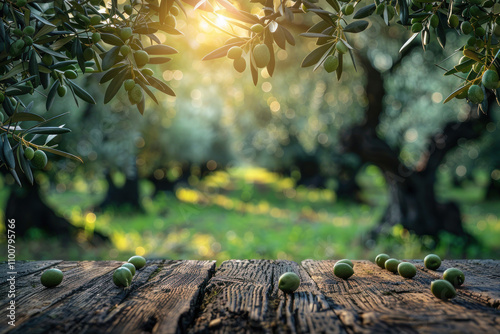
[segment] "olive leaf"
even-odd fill
[[[115,64],[119,54],[120,48],[119,46],[115,46],[107,52],[105,54],[102,60],[102,68],[103,70],[107,70],[109,69]]]
[[[67,80],[67,81],[71,87],[72,87],[75,94],[77,96],[84,101],[91,104],[96,104],[96,102],[94,98],[85,90],[72,81],[71,80]]]
[[[47,112],[51,108],[56,96],[57,90],[60,84],[60,82],[59,80],[55,80],[51,87],[47,96],[46,104],[46,108]]]
[[[245,42],[235,42],[237,43],[228,44],[221,47],[211,52],[202,58],[202,60],[210,60],[219,58],[224,57],[226,56],[229,49],[234,46],[239,46],[243,44]]]
[[[111,100],[116,94],[121,87],[125,78],[125,77],[129,72],[128,73],[128,68],[125,68],[117,74],[108,86],[106,90],[104,100],[104,104],[106,104],[111,101]]]
[[[50,134],[48,135],[57,134],[62,134],[71,132],[72,131],[68,128],[60,127],[36,127],[24,132],[27,134],[43,134],[41,135]]]
[[[34,180],[32,171],[29,162],[24,155],[24,152],[23,145],[19,145],[16,153],[17,155],[17,159],[22,172],[23,172],[30,183],[32,186],[34,181]]]
[[[120,46],[124,45],[124,42],[118,37],[112,34],[105,33],[101,33],[101,39],[106,43],[111,45]]]
[[[15,164],[15,159],[13,151],[9,141],[6,132],[1,135],[2,146],[2,150],[4,161],[10,169],[14,169],[16,165]]]
[[[322,57],[331,47],[333,43],[328,43],[328,44],[320,46],[308,54],[304,59],[301,65],[301,67],[308,67],[313,65],[317,63]]]
[[[144,52],[145,51],[150,55],[164,55],[175,54],[179,52],[174,48],[167,45],[157,44],[159,45],[154,45],[144,48]]]
[[[376,8],[376,4],[372,4],[365,6],[356,11],[356,12],[353,17],[355,19],[360,19],[365,18],[371,15],[375,12]]]
[[[458,88],[454,91],[445,99],[443,103],[447,103],[448,102],[460,94],[469,89],[469,88],[472,84],[473,83],[468,83],[463,86]]]
[[[343,30],[344,32],[353,33],[358,33],[363,31],[368,27],[369,23],[368,21],[362,20],[358,20],[360,21],[355,21],[347,25]]]

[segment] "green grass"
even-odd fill
[[[385,252],[399,258],[423,258],[435,244],[430,238],[418,238],[410,234],[400,226],[395,227],[376,242],[369,240],[367,234],[383,213],[387,198],[383,180],[376,168],[367,168],[359,178],[368,204],[363,205],[337,201],[332,191],[301,188],[295,188],[293,180],[281,178],[262,169],[241,168],[223,172],[218,172],[189,188],[179,189],[176,194],[161,194],[151,199],[151,184],[142,184],[145,213],[110,211],[95,214],[90,208],[102,198],[103,193],[89,195],[81,185],[78,191],[52,192],[48,195],[49,203],[74,224],[83,227],[85,232],[74,242],[45,237],[38,231],[31,231],[30,238],[16,241],[17,258],[22,259],[123,260],[136,253],[151,258],[186,259],[215,259],[219,262],[232,258],[241,259],[253,258],[302,260],[339,258],[372,259],[377,253]],[[436,187],[441,199],[452,198],[460,201],[467,230],[481,240],[482,246],[469,248],[465,254],[462,246],[453,236],[443,234],[435,252],[444,257],[470,257],[479,258],[498,257],[500,250],[497,242],[500,238],[500,209],[496,203],[481,202],[481,184],[459,189],[452,188],[446,179]],[[93,244],[88,240],[95,230],[110,236],[111,244]],[[5,238],[0,246],[5,249]]]

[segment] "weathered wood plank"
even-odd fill
[[[8,262],[4,262],[0,263],[0,285],[7,283],[6,279],[13,275],[8,273],[15,272],[16,279],[33,273],[39,271],[43,270],[58,263],[62,262],[62,260],[50,260],[48,261],[15,261],[14,267],[13,269],[9,268]]]
[[[93,333],[97,332],[122,333],[139,333],[143,332],[160,333],[176,333],[184,331],[194,318],[196,308],[203,298],[203,290],[215,270],[216,261],[183,261],[179,262],[169,263],[162,267],[142,285],[132,291],[125,300],[112,309],[101,313],[98,317],[93,316],[83,319],[84,326],[76,332],[80,333],[84,332]]]
[[[333,267],[336,261],[318,261],[306,260],[301,263],[317,284],[320,290],[333,303],[340,306],[334,309],[350,333],[378,332],[393,333],[407,332],[436,333],[456,332],[461,333],[495,333],[500,331],[500,311],[495,309],[459,290],[456,298],[447,302],[442,301],[433,296],[430,291],[430,282],[436,278],[422,271],[418,272],[414,279],[406,279],[382,269],[368,261],[355,261],[355,275],[346,281],[333,276]]]
[[[425,268],[422,261],[412,261],[419,269],[436,278],[442,278],[444,271],[449,268],[457,268],[463,271],[466,278],[464,284],[460,289],[464,294],[469,293],[471,297],[480,299],[487,303],[490,306],[496,308],[500,308],[500,260],[443,260],[441,266],[435,271]]]
[[[100,274],[92,280],[87,282],[71,295],[29,319],[20,326],[16,326],[12,333],[43,333],[47,332],[64,333],[88,333],[103,332],[110,333],[175,332],[179,330],[179,325],[185,326],[184,321],[189,321],[190,313],[194,313],[195,305],[204,281],[208,281],[209,273],[215,267],[215,262],[185,261],[148,261],[147,266],[136,272],[131,287],[124,289],[116,287],[112,280],[113,269],[122,264],[121,262],[110,271]]]
[[[279,272],[274,283],[276,291],[279,297],[279,304],[276,317],[278,324],[278,333],[346,333],[343,325],[324,295],[321,293],[316,284],[304,269],[294,262],[286,261],[277,261],[278,270]],[[286,295],[277,289],[279,276],[283,273],[289,271],[295,272],[300,276],[301,282],[299,289],[290,295]]]
[[[189,329],[187,333],[203,333],[207,332],[226,333],[272,333],[276,332],[299,333],[343,332],[341,323],[324,297],[319,291],[307,273],[294,262],[288,261],[246,260],[231,260],[223,263],[215,275],[209,282],[201,310],[194,323]],[[300,276],[302,284],[296,292],[286,296],[278,290],[278,281],[280,274],[291,270]]]
[[[120,266],[123,262],[112,261],[100,262],[91,262],[87,261],[77,262],[67,262],[53,261],[56,265],[55,267],[63,271],[64,275],[63,282],[57,287],[49,289],[40,284],[40,277],[43,269],[48,268],[45,261],[40,261],[39,265],[35,264],[32,268],[33,273],[20,277],[16,277],[16,297],[15,301],[16,309],[16,328],[18,328],[31,317],[35,316],[39,313],[79,291],[82,286]],[[0,302],[0,319],[7,319],[7,305],[10,300],[6,294],[10,286],[4,285],[0,285],[0,295],[2,299]],[[0,327],[0,334],[14,328],[10,327],[4,328]],[[26,272],[29,271],[27,267]]]

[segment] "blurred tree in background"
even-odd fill
[[[453,202],[439,203],[435,193],[436,174],[451,150],[459,151],[452,156],[462,163],[455,168],[457,176],[463,177],[475,167],[463,165],[479,156],[479,148],[463,150],[471,160],[460,158],[460,147],[474,145],[495,148],[494,135],[476,144],[471,142],[496,129],[493,109],[498,84],[498,4],[492,1],[474,4],[462,2],[412,3],[401,1],[369,4],[355,1],[343,4],[336,1],[254,1],[232,5],[226,1],[182,1],[208,13],[218,8],[217,14],[199,21],[178,15],[183,8],[180,2],[166,0],[126,3],[112,2],[104,12],[105,3],[96,0],[72,5],[52,1],[6,3],[2,5],[2,102],[3,109],[2,160],[12,176],[7,183],[20,182],[19,175],[24,175],[33,183],[32,167],[45,167],[47,152],[79,160],[72,152],[83,157],[86,163],[82,170],[73,162],[50,159],[53,170],[105,179],[109,189],[101,207],[125,204],[140,210],[139,179],[148,179],[156,190],[174,190],[180,183],[191,184],[208,172],[244,161],[250,161],[292,177],[305,186],[335,188],[339,196],[360,200],[356,176],[365,163],[380,167],[388,186],[390,201],[381,226],[398,224],[420,235],[436,235],[443,230],[464,236],[459,209]],[[106,103],[117,97],[109,109],[82,106],[63,126],[44,126],[50,116],[59,117],[65,111],[67,98],[55,104],[58,96],[71,95],[90,104],[103,99]],[[5,216],[19,216],[27,200],[42,203],[36,188],[12,190]],[[457,82],[438,78],[442,73],[433,69],[435,59],[447,58],[434,41],[434,35],[443,47],[446,43],[460,46],[459,52],[442,66],[448,75],[462,76],[457,90],[452,88]],[[49,90],[44,102],[49,114],[19,97],[42,87]],[[72,230],[69,224],[56,217],[53,225],[43,218],[39,227],[55,232]],[[498,163],[483,162],[492,173],[488,195],[493,197],[499,178]],[[78,75],[97,71],[100,84],[109,83],[103,95],[95,81],[74,81]],[[227,57],[232,59],[235,70],[229,71],[227,62],[192,63],[207,53],[206,60]],[[396,51],[409,34],[384,21],[411,27],[412,35],[398,57]],[[303,71],[298,75],[292,70],[303,57],[302,67],[314,66],[322,72],[311,75]],[[165,41],[187,55],[170,66],[168,55],[178,52]],[[217,35],[207,37],[208,27],[228,31],[230,39]],[[176,101],[156,97],[150,87],[171,96],[175,95],[172,86],[178,94]],[[31,215],[48,217],[50,209],[32,207]],[[251,80],[262,93],[236,81]],[[410,41],[420,36],[425,53]],[[72,138],[58,138],[70,129],[75,132]],[[129,102],[138,108],[143,118],[129,109]],[[35,148],[36,160],[24,151]],[[297,34],[307,37],[307,41],[294,40]],[[471,105],[455,101],[467,97]],[[117,185],[118,174],[123,176],[123,185]],[[179,39],[181,30],[191,37]],[[215,43],[226,44],[212,52]],[[369,17],[375,23],[367,30]],[[300,45],[291,51],[286,45]],[[33,218],[21,218],[27,225]]]

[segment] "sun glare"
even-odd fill
[[[220,15],[217,15],[216,22],[215,20],[216,25],[222,28],[226,28],[228,26],[228,22],[227,22],[226,18]]]

